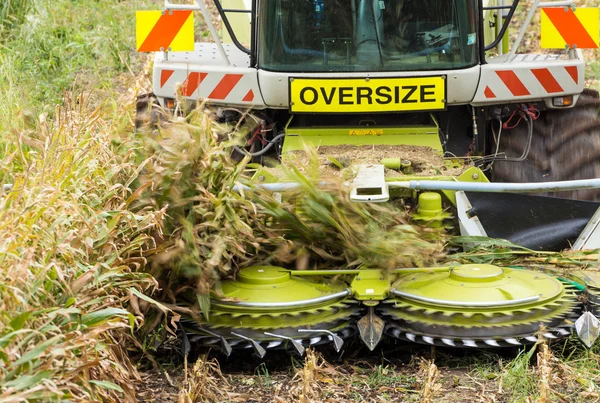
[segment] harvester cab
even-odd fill
[[[394,197],[414,198],[416,220],[437,225],[453,216],[462,235],[504,238],[532,249],[599,248],[600,242],[598,203],[600,196],[600,101],[593,91],[584,90],[584,61],[581,48],[598,47],[598,9],[576,8],[573,1],[532,2],[528,9],[518,0],[213,0],[210,7],[220,14],[218,23],[203,0],[190,4],[165,3],[164,10],[144,19],[146,26],[138,28],[138,51],[155,51],[152,95],[141,98],[138,111],[146,111],[152,98],[165,109],[180,111],[204,99],[224,122],[240,118],[248,110],[259,126],[247,144],[233,151],[260,161],[267,157],[281,160],[312,145],[323,156],[349,160],[356,170],[350,193],[356,202],[385,202]],[[399,269],[389,278],[374,270],[292,271],[270,266],[245,268],[236,279],[223,282],[224,300],[213,300],[210,321],[188,321],[184,328],[201,344],[220,346],[227,354],[236,348],[253,348],[261,356],[270,348],[291,348],[300,353],[306,345],[332,343],[339,351],[345,338],[357,333],[372,350],[384,336],[420,343],[461,347],[493,347],[534,343],[541,325],[548,339],[568,336],[583,308],[577,295],[585,290],[589,300],[576,328],[590,346],[598,332],[594,297],[600,278],[580,273],[569,280],[532,270],[482,265],[461,265],[423,269]],[[538,54],[518,53],[537,14],[546,28],[541,44],[558,50]],[[189,30],[194,11],[201,13],[210,34],[208,43],[178,37]],[[293,184],[270,181],[258,185],[282,193]],[[507,31],[518,13],[520,22],[514,40]],[[425,167],[433,156],[441,161],[433,173]],[[565,198],[529,195],[538,191]]]

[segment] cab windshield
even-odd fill
[[[375,71],[415,71],[465,68],[477,63],[478,47],[476,16],[477,0],[259,0],[259,38],[258,59],[260,68],[267,70],[296,72]]]

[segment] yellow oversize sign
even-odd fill
[[[289,88],[291,112],[326,113],[390,112],[444,110],[446,106],[446,80],[442,75],[433,77],[387,78],[353,79],[317,79],[291,78]]]

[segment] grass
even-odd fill
[[[115,0],[101,1],[82,0],[77,2],[61,1],[55,2],[6,0],[0,8],[0,20],[5,39],[0,45],[0,86],[3,90],[4,99],[0,109],[0,130],[4,131],[15,127],[15,117],[24,117],[29,121],[43,113],[54,115],[56,104],[61,104],[66,91],[76,94],[83,90],[94,89],[92,96],[95,101],[112,97],[115,91],[127,89],[114,86],[118,77],[122,77],[124,73],[141,71],[140,58],[132,52],[132,43],[134,36],[134,7],[131,1],[122,2]],[[137,1],[140,7],[145,1]]]

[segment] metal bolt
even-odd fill
[[[171,51],[172,49],[173,48],[169,47],[168,46],[167,51]]]
[[[164,11],[163,9],[161,12],[161,15],[165,15],[166,13],[165,9]]]
[[[370,80],[369,76],[368,78],[367,76],[365,79],[366,82],[369,82]]]
[[[174,14],[173,10],[169,10],[169,15],[173,15]]]
[[[164,47],[160,47],[160,51],[164,51]]]
[[[291,78],[289,79],[291,83],[292,82],[294,81],[294,78]]]
[[[476,173],[472,175],[472,179],[476,180],[479,179],[479,175]]]
[[[258,177],[258,180],[262,182],[265,180],[265,176],[262,175]]]
[[[361,280],[359,276],[358,278],[357,276],[356,281],[360,281]]]

